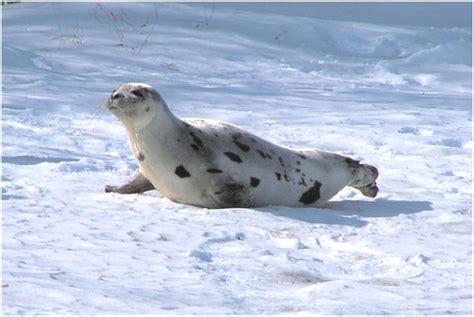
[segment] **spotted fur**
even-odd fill
[[[238,163],[242,163],[242,160],[240,156],[232,152],[224,152],[224,155],[228,157],[230,160]]]
[[[250,151],[250,147],[247,145],[240,142],[236,140],[234,140],[234,143],[238,146],[241,151],[246,152]]]
[[[206,170],[208,171],[207,172],[212,174],[216,174],[223,173],[223,171],[219,169],[211,168]]]
[[[197,146],[201,148],[203,147],[203,143],[201,139],[198,137],[192,132],[189,133],[192,138],[193,138],[193,143],[194,141],[196,145],[197,143]]]
[[[313,186],[303,193],[299,200],[299,202],[304,203],[302,204],[308,205],[316,202],[319,200],[320,196],[321,183],[317,181],[315,181]]]
[[[181,178],[186,178],[191,176],[191,174],[183,167],[185,166],[180,165],[176,167],[175,172],[176,175]]]
[[[250,185],[253,187],[257,187],[260,183],[260,179],[255,177],[251,177],[250,180]]]

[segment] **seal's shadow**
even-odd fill
[[[368,218],[393,217],[403,214],[412,214],[432,210],[432,204],[428,201],[417,201],[389,200],[379,199],[374,201],[358,201],[352,200],[328,202],[323,208],[300,208],[276,207],[260,208],[259,210],[263,212],[267,212],[279,217],[284,217],[302,221],[309,223],[320,224],[343,225],[357,227],[362,227],[368,224]]]

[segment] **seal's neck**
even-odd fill
[[[136,134],[141,133],[147,130],[152,129],[157,129],[165,131],[170,128],[177,124],[179,120],[169,109],[165,102],[162,99],[160,103],[153,103],[145,104],[147,111],[138,112],[132,116],[125,117],[122,121],[128,133]]]
[[[132,147],[133,151],[138,153],[140,146],[138,142],[139,136],[151,135],[156,138],[166,138],[178,128],[181,120],[174,115],[169,109],[166,104],[164,104],[153,112],[154,113],[149,116],[125,125]]]

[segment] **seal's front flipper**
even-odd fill
[[[121,186],[115,186],[105,185],[105,192],[114,192],[122,194],[127,194],[142,193],[151,190],[155,189],[155,188],[148,179],[146,179],[140,172],[136,172],[138,173],[131,179],[129,183]]]

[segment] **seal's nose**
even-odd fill
[[[117,107],[113,106],[112,97],[111,95],[109,98],[108,97],[105,103],[105,107],[109,110],[118,109]]]

